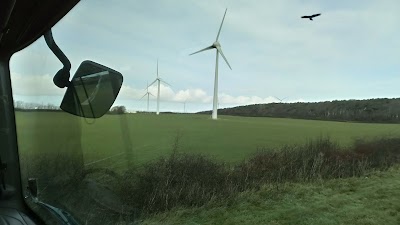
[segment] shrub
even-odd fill
[[[378,138],[371,140],[363,139],[359,139],[355,141],[353,148],[354,154],[361,155],[368,158],[369,163],[372,168],[381,169],[386,169],[391,166],[395,164],[400,162],[400,138],[388,137],[390,138]]]
[[[314,140],[310,140],[307,144],[299,146],[286,146],[277,150],[264,150],[255,154],[247,160],[238,165],[235,169],[240,175],[247,185],[251,187],[256,187],[269,182],[304,181],[319,179],[329,179],[350,177],[364,175],[368,170],[377,169],[384,170],[395,164],[400,162],[400,138],[385,138],[366,141],[367,140],[356,140],[353,146],[347,149],[342,148],[336,143],[327,138],[321,138]]]
[[[118,181],[112,184],[105,182],[113,187],[109,189],[115,191],[129,208],[135,209],[135,215],[161,212],[177,207],[186,207],[201,206],[211,201],[221,202],[234,197],[237,193],[251,189],[256,189],[265,184],[273,184],[278,187],[285,182],[304,182],[322,179],[330,179],[361,176],[372,170],[384,170],[400,162],[400,138],[385,138],[370,140],[356,140],[352,146],[347,148],[341,147],[328,137],[321,137],[301,145],[292,145],[274,149],[261,149],[246,160],[234,165],[229,165],[201,154],[186,154],[178,153],[180,134],[172,145],[173,150],[171,155],[149,162],[138,168],[131,168],[120,177],[111,171],[106,170],[82,168],[81,163],[82,159],[55,155],[44,155],[40,157],[35,156],[31,162],[28,158],[20,159],[24,161],[30,161],[29,168],[22,168],[25,174],[41,178],[45,180],[51,178],[53,183],[69,192],[67,184],[75,184],[83,179],[88,173],[104,172]],[[59,181],[54,183],[54,178]]]
[[[129,171],[125,175],[126,184],[124,188],[124,193],[129,193],[126,198],[134,207],[138,207],[147,212],[157,212],[167,210],[177,206],[197,206],[202,205],[215,198],[228,197],[232,192],[228,181],[227,183],[228,173],[223,164],[217,162],[203,155],[174,154],[167,158],[162,158],[154,162],[146,164],[143,168]]]

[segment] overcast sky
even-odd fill
[[[146,82],[152,83],[156,76],[156,63],[158,58],[160,76],[173,86],[161,86],[161,110],[182,111],[185,100],[187,111],[208,110],[212,108],[215,61],[215,49],[190,56],[188,54],[213,44],[226,7],[228,9],[219,39],[224,53],[232,67],[231,71],[221,58],[219,66],[219,101],[221,107],[272,102],[285,97],[287,102],[304,101],[319,101],[341,99],[361,99],[383,97],[400,97],[400,0],[361,1],[331,0],[316,1],[308,0],[271,0],[267,1],[249,0],[227,1],[190,0],[118,1],[86,0],[81,2],[53,28],[53,35],[57,43],[69,58],[72,64],[71,75],[75,72],[81,61],[89,59],[120,71],[124,77],[124,84],[115,104],[123,104],[132,110],[145,110],[146,100],[138,100],[145,94]],[[65,90],[56,88],[51,79],[62,65],[46,46],[44,39],[40,38],[31,46],[12,57],[11,66],[14,96],[17,100],[59,103]],[[323,13],[312,21],[299,17],[315,13]],[[156,86],[149,89],[156,96]],[[151,101],[151,109],[155,111],[155,102]]]

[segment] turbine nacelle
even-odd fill
[[[212,45],[213,48],[218,48],[219,47],[220,49],[221,46],[219,42],[217,41],[215,41]]]
[[[231,70],[232,70],[232,69],[228,61],[223,53],[222,48],[219,42],[217,41],[216,41],[210,46],[195,52],[189,55],[193,55],[207,50],[214,49],[218,50],[217,51],[217,54],[220,54],[223,58],[226,63]]]

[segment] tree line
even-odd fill
[[[20,101],[14,101],[14,109],[17,111],[31,111],[35,110],[46,111],[59,111],[61,110],[60,107],[50,103],[35,103]]]
[[[15,111],[61,111],[60,107],[50,103],[36,103],[20,101],[14,101],[14,107]],[[125,114],[127,111],[125,106],[113,106],[108,112],[108,114]]]
[[[230,115],[256,117],[278,117],[285,118],[308,119],[322,120],[343,121],[350,121],[384,123],[396,123],[400,122],[400,98],[381,98],[377,99],[357,100],[340,100],[320,102],[304,103],[300,102],[296,103],[280,103],[258,104],[222,109],[217,110],[220,115]],[[211,111],[199,112],[205,114],[211,113]]]

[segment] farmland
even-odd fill
[[[180,135],[178,151],[188,153],[202,153],[214,156],[218,159],[230,162],[237,162],[261,148],[271,148],[289,144],[299,144],[319,136],[329,136],[343,146],[351,144],[355,138],[360,138],[380,136],[392,136],[400,134],[400,125],[394,124],[376,124],[320,121],[292,119],[237,117],[233,116],[221,116],[218,121],[211,120],[208,115],[180,114],[162,114],[158,116],[151,114],[141,114],[107,115],[98,120],[78,118],[61,112],[17,112],[16,117],[19,146],[21,154],[38,152],[42,153],[83,151],[85,164],[90,164],[108,157],[113,157],[108,160],[101,161],[102,165],[115,165],[126,159],[128,154],[132,162],[139,164],[170,153],[175,139]],[[77,140],[81,140],[82,151]]]
[[[98,167],[111,169],[121,174],[120,183],[108,183],[110,178],[96,177],[100,184],[112,185],[110,189],[115,191],[116,209],[120,206],[118,199],[135,208],[154,210],[147,215],[143,216],[144,224],[159,224],[166,220],[170,224],[234,224],[238,223],[251,224],[265,223],[280,224],[346,224],[395,224],[398,219],[398,205],[393,205],[391,200],[398,197],[398,165],[386,172],[386,167],[397,163],[398,138],[393,142],[387,141],[377,145],[370,145],[372,152],[379,153],[376,160],[370,159],[371,163],[357,164],[357,158],[343,161],[329,161],[337,158],[325,158],[318,175],[310,178],[321,154],[307,156],[308,148],[304,143],[316,137],[328,135],[342,147],[352,146],[356,138],[367,139],[377,137],[400,136],[400,125],[315,121],[309,120],[221,116],[218,121],[213,121],[206,115],[180,114],[163,114],[159,116],[148,114],[107,115],[97,120],[79,118],[60,112],[17,112],[17,130],[23,176],[37,176],[42,173],[41,180],[46,198],[51,201],[55,200],[80,218],[89,217],[90,213],[84,213],[86,208],[93,208],[93,221],[105,219],[113,221],[121,220],[120,216],[112,217],[108,214],[100,215],[104,207],[96,205],[89,196],[93,191],[82,182],[78,189],[59,185],[67,175],[67,170],[79,164],[75,162],[69,164],[67,155],[81,155],[87,168]],[[176,144],[180,153],[201,153],[214,156],[221,162],[239,163],[261,148],[279,148],[287,144],[296,145],[290,155],[281,151],[283,157],[274,158],[278,167],[268,162],[268,168],[279,169],[281,176],[275,179],[276,183],[262,181],[262,175],[268,175],[261,164],[256,167],[249,167],[253,163],[248,163],[234,171],[200,158],[190,157],[170,158],[164,161],[156,161],[157,157],[169,155]],[[192,192],[192,187],[207,190],[221,190],[214,195],[229,196],[228,200],[222,196],[213,201],[199,195],[196,207],[189,207],[185,200],[192,202],[188,194],[182,194],[175,198],[169,197],[183,190],[188,191],[182,193],[207,193],[200,191]],[[156,199],[165,202],[165,195],[169,200],[180,199],[173,207],[164,209],[150,208],[146,199]],[[306,169],[307,159],[314,164],[304,173],[299,173],[294,163],[281,169],[280,165],[295,162],[296,157],[300,157],[300,169]],[[340,168],[360,168],[354,176],[344,170],[336,176],[329,168],[335,169]],[[155,164],[147,163],[144,170],[129,169],[129,165],[140,165],[153,160]],[[297,172],[295,177],[284,177],[284,168]],[[247,184],[249,171],[256,177],[261,176],[258,184],[257,177]],[[253,191],[252,184],[262,187],[259,191]],[[81,208],[76,207],[75,199],[79,199]],[[270,155],[261,155],[252,158],[261,159]],[[240,189],[228,193],[222,190],[235,190],[234,186]],[[183,175],[170,177],[170,172]],[[215,182],[216,179],[225,180],[230,182]],[[47,188],[49,183],[55,184],[53,188]],[[367,165],[364,167],[352,167],[352,165]],[[33,159],[39,159],[36,166]],[[240,179],[228,181],[231,177]],[[387,154],[397,154],[387,158]],[[213,172],[206,171],[217,167]],[[191,186],[199,183],[203,186]],[[62,191],[69,195],[61,195]],[[275,170],[268,174],[273,175]]]

